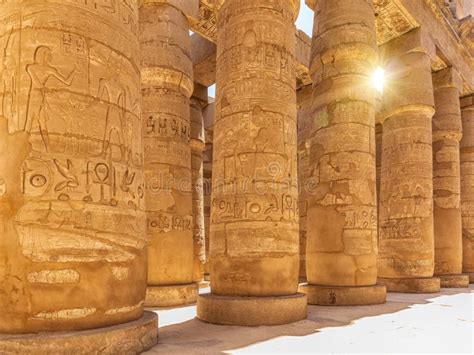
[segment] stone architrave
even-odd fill
[[[2,64],[0,98],[0,334],[43,333],[37,336],[0,336],[0,353],[25,352],[34,343],[34,351],[44,353],[49,349],[72,349],[63,341],[69,336],[83,340],[91,331],[98,336],[88,344],[77,340],[74,352],[113,351],[119,343],[124,351],[142,351],[156,343],[156,316],[143,315],[146,284],[146,223],[144,193],[142,129],[140,114],[140,89],[138,23],[138,8],[135,1],[124,7],[117,3],[101,6],[82,2],[13,0],[0,4],[0,53]],[[117,340],[115,330],[130,338],[140,336],[145,341],[125,342]],[[55,331],[68,332],[56,336]]]
[[[416,29],[387,43],[379,49],[387,77],[383,98],[383,106],[381,116],[383,120],[383,127],[379,217],[379,283],[386,285],[388,291],[394,292],[423,293],[434,293],[440,290],[440,278],[433,278],[434,266],[433,188],[432,137],[432,120],[435,110],[430,58],[429,54],[435,51],[434,47],[423,35],[420,29]]]
[[[217,2],[218,29],[217,42],[217,103],[214,127],[214,162],[213,167],[210,257],[211,294],[198,296],[197,315],[199,319],[212,323],[251,326],[285,324],[306,318],[306,295],[298,293],[299,253],[297,163],[295,44],[295,20],[299,10],[300,0],[222,0]]]
[[[470,283],[474,283],[474,94],[461,98],[463,136],[460,145],[461,177],[461,200],[462,222],[463,248],[463,273],[469,274]]]
[[[162,1],[144,0],[140,7],[141,76],[142,90],[142,119],[144,123],[144,160],[146,184],[145,193],[148,223],[147,230],[150,241],[148,249],[148,283],[146,301],[146,306],[167,307],[192,303],[196,301],[197,293],[197,284],[193,280],[194,259],[191,172],[190,123],[190,98],[193,92],[193,70],[190,52],[189,23],[184,11],[185,2],[176,0]]]
[[[374,12],[371,0],[343,0],[339,1],[317,1],[315,5],[315,21],[310,69],[313,80],[313,126],[310,141],[310,161],[315,188],[308,196],[306,262],[308,284],[300,288],[307,293],[309,304],[328,305],[359,305],[384,303],[386,299],[385,287],[377,285],[377,216],[376,193],[375,130],[375,90],[372,85],[371,78],[378,62]]]
[[[460,165],[460,142],[462,135],[462,125],[459,95],[462,89],[462,79],[454,68],[448,68],[433,74],[433,80],[435,104],[435,113],[432,123],[433,145],[433,183],[435,263],[434,275],[441,278],[441,287],[469,287],[469,275],[462,275],[462,227],[460,193],[461,188]]]

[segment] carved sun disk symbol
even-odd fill
[[[30,178],[30,182],[32,186],[37,187],[41,187],[45,185],[47,181],[46,177],[40,174],[35,174]]]

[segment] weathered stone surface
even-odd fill
[[[371,2],[364,0],[346,0],[337,2],[321,1],[316,3],[311,69],[313,81],[313,118],[309,148],[311,172],[309,179],[314,181],[314,188],[308,194],[306,262],[307,277],[309,285],[346,287],[373,286],[377,283],[377,218],[376,195],[375,132],[375,93],[370,80],[377,63],[377,50],[374,11]],[[353,300],[354,305],[361,300]]]
[[[440,277],[441,287],[446,288],[468,288],[470,282],[469,275],[465,274],[458,274],[456,275],[440,275]]]
[[[295,49],[295,29],[293,24],[299,1],[229,0],[219,5],[217,44],[217,88],[216,115],[214,125],[214,150],[210,256],[211,295],[207,298],[211,304],[220,296],[242,297],[242,302],[246,302],[244,297],[261,297],[261,303],[272,302],[268,297],[287,297],[296,294],[298,285],[299,256],[298,239],[298,201],[296,151],[296,81],[294,61]],[[219,323],[219,319],[207,312],[214,313],[213,306],[202,308],[204,303],[198,299],[199,318]],[[227,322],[235,317],[231,306],[220,310],[221,322]],[[240,318],[235,318],[236,325]]]
[[[184,285],[192,283],[194,262],[191,172],[190,121],[190,98],[193,92],[193,69],[189,51],[190,43],[188,21],[181,7],[175,7],[176,2],[168,3],[164,1],[144,1],[140,8],[141,75],[142,89],[142,116],[144,123],[144,157],[146,184],[145,194],[148,221],[147,230],[150,241],[148,248],[148,285],[152,287],[161,286]],[[152,305],[147,302],[147,306],[161,306],[158,304]]]
[[[462,227],[460,197],[460,156],[459,143],[462,136],[462,125],[459,95],[462,89],[462,82],[457,72],[453,68],[448,68],[433,74],[435,106],[436,111],[432,122],[433,144],[433,164],[434,220],[435,262],[434,274],[438,276],[445,275],[460,275],[462,271]],[[449,283],[442,283],[443,288]]]
[[[139,71],[138,8],[134,1],[125,6],[116,2],[96,6],[90,2],[50,1],[15,1],[2,2],[0,9],[0,42],[2,61],[1,79],[0,146],[0,333],[24,333],[77,330],[108,326],[135,320],[142,316],[146,279],[146,242],[143,188],[143,149],[141,136]]]
[[[17,335],[0,335],[0,353],[5,354],[33,355],[37,354],[46,355],[69,354],[85,355],[96,354],[114,355],[119,354],[139,354],[155,346],[158,340],[158,318],[156,314],[151,312],[144,312],[143,316],[137,320],[113,326],[106,327],[94,330],[89,330],[69,332],[48,333]]]
[[[148,286],[146,292],[145,305],[148,307],[175,307],[194,303],[196,302],[199,288],[197,282],[185,285],[159,286]]]
[[[423,38],[418,29],[389,42],[381,48],[383,64],[388,75],[383,100],[383,126],[379,216],[379,278],[392,279],[387,285],[387,291],[398,291],[389,287],[393,283],[397,283],[397,279],[418,278],[429,278],[433,276],[434,268],[433,196],[432,132],[431,121],[434,111],[434,99],[430,63],[430,59],[425,50]]]
[[[421,277],[422,278],[379,278],[378,280],[379,284],[385,286],[389,292],[410,293],[436,293],[440,292],[440,278],[436,277],[429,277],[425,278]]]
[[[342,287],[332,286],[322,286],[305,284],[300,286],[300,292],[305,293],[308,299],[309,304],[325,306],[350,306],[369,305],[382,304],[386,302],[386,290],[385,286],[365,286],[350,287],[346,286]]]
[[[227,325],[254,326],[269,326],[280,325],[299,321],[306,318],[307,306],[307,299],[305,294],[298,293],[293,295],[274,297],[241,297],[223,296],[208,294],[200,296],[198,300],[197,317],[201,320],[206,322]]]
[[[203,173],[203,153],[205,146],[205,140],[203,114],[203,109],[207,102],[207,90],[196,83],[194,95],[191,99],[191,122],[190,131],[191,143],[190,141],[192,160],[191,164],[192,170],[192,188],[193,214],[194,262],[194,273],[193,277],[195,282],[200,282],[204,274],[204,268],[206,261],[206,245],[204,213]]]
[[[463,136],[460,146],[461,176],[461,202],[463,237],[463,272],[469,274],[471,282],[473,282],[474,268],[474,94],[461,99]]]

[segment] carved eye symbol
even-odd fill
[[[42,175],[38,174],[31,176],[30,181],[31,185],[35,187],[41,187],[45,185],[47,181],[46,177],[45,177]]]

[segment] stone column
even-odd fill
[[[309,178],[311,174],[310,151],[308,141],[312,128],[313,119],[312,110],[312,85],[307,85],[297,91],[298,125],[298,173],[299,195],[299,207],[300,217],[299,224],[300,246],[300,270],[299,275],[301,279],[306,279],[306,253],[307,227],[308,196],[311,192],[314,186],[313,181]]]
[[[459,74],[452,68],[448,68],[433,74],[434,95],[436,112],[433,118],[432,126],[433,142],[433,188],[434,210],[435,275],[440,277],[442,287],[469,287],[469,277],[462,274],[462,227],[460,197],[460,142],[462,135],[462,125],[459,95],[462,89],[462,80]]]
[[[203,111],[205,136],[205,149],[203,153],[203,177],[204,211],[205,235],[206,261],[205,268],[205,275],[204,277],[207,282],[210,279],[209,274],[210,270],[209,265],[210,228],[211,212],[212,175],[213,149],[213,129],[215,109],[215,102],[210,102]]]
[[[380,47],[387,78],[384,92],[382,113],[383,123],[381,184],[379,214],[379,282],[386,285],[388,290],[394,292],[438,292],[440,288],[440,278],[433,278],[434,266],[433,195],[432,132],[432,119],[434,112],[434,100],[430,58],[428,54],[435,51],[434,46],[425,40],[420,29],[416,29]]]
[[[211,293],[198,297],[197,316],[206,322],[249,326],[283,324],[306,318],[306,296],[297,293],[299,264],[296,111],[295,34],[294,22],[299,9],[300,0],[228,0],[217,2],[218,21],[217,50],[217,101],[214,129],[214,150],[210,258]]]
[[[143,189],[143,147],[141,138],[138,21],[138,7],[133,1],[128,7],[112,4],[108,7],[61,1],[27,1],[13,0],[0,4],[0,42],[2,62],[0,98],[0,333],[42,333],[37,336],[0,337],[0,353],[44,353],[48,352],[81,353],[143,351],[156,343],[156,317],[143,312],[146,283],[146,241]],[[79,330],[102,328],[87,335]],[[142,341],[123,343],[123,337]],[[43,333],[61,331],[59,336]]]
[[[142,88],[142,117],[145,127],[144,132],[146,188],[145,192],[148,222],[148,234],[150,241],[148,252],[148,282],[146,306],[168,307],[196,302],[197,292],[197,285],[193,280],[194,260],[191,173],[190,121],[190,98],[193,92],[193,69],[189,51],[190,47],[189,28],[186,12],[185,3],[177,0],[159,1],[144,1],[140,8],[140,36],[142,60],[141,70]]]
[[[307,239],[307,274],[308,284],[300,288],[308,294],[308,303],[323,305],[356,305],[384,303],[386,298],[385,287],[377,286],[377,230],[375,136],[375,91],[370,82],[378,61],[374,13],[372,1],[362,0],[341,0],[337,1],[317,1],[315,5],[315,17],[310,72],[313,79],[313,130],[310,142],[310,159],[315,187],[308,198]]]
[[[192,173],[192,188],[193,210],[194,228],[193,226],[194,248],[194,275],[193,280],[196,282],[202,282],[204,275],[204,269],[206,262],[206,243],[205,232],[204,209],[203,172],[203,153],[205,146],[204,128],[203,113],[203,109],[207,102],[207,88],[195,83],[194,93],[191,99],[190,128],[191,139]]]
[[[469,275],[470,283],[474,283],[474,93],[461,99],[463,137],[461,141],[460,148],[461,174],[461,202],[463,246],[463,272]]]

